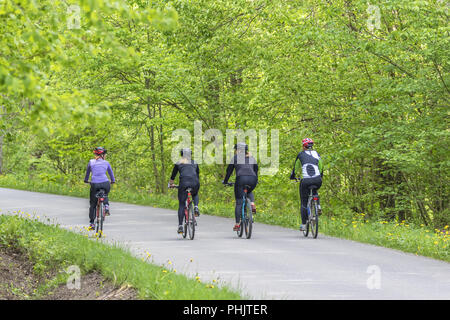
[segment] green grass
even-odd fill
[[[330,235],[361,242],[373,244],[419,255],[426,256],[450,262],[450,250],[449,246],[450,234],[448,226],[442,230],[431,230],[423,226],[419,226],[405,222],[371,221],[366,220],[364,214],[356,214],[350,219],[330,217],[330,218],[321,219],[320,227],[323,233]]]
[[[323,215],[320,220],[320,228],[319,233],[331,236],[377,245],[446,261],[450,261],[450,250],[448,243],[450,237],[448,225],[442,230],[434,230],[422,225],[415,225],[411,223],[392,222],[373,220],[368,221],[363,214],[352,214],[344,213],[340,216],[331,216]],[[82,183],[66,185],[55,182],[35,179],[22,179],[9,175],[0,176],[0,186],[4,187],[41,192],[75,196],[87,198],[89,191],[88,186]],[[175,192],[166,195],[150,194],[143,189],[131,188],[118,184],[113,187],[110,200],[171,209],[177,210],[178,205]],[[277,225],[292,229],[297,229],[300,223],[300,219],[295,201],[288,201],[276,203],[279,207],[259,206],[258,213],[255,219],[258,223]],[[216,200],[224,198],[207,194],[201,199],[200,205],[202,214],[207,214],[232,218],[234,213],[233,203]],[[229,189],[230,195],[233,190]],[[217,192],[227,192],[222,190]],[[325,213],[328,211],[324,208]]]
[[[157,266],[146,261],[149,257],[139,259],[132,255],[129,251],[118,244],[110,245],[88,238],[87,234],[82,234],[65,230],[51,224],[40,222],[38,218],[25,213],[19,213],[19,215],[0,215],[0,246],[13,247],[24,253],[34,264],[34,269],[37,274],[44,274],[52,270],[63,270],[72,265],[78,265],[83,274],[95,270],[118,286],[127,284],[136,289],[141,299],[150,299],[159,300],[163,299],[178,300],[227,300],[244,299],[239,293],[214,280],[209,283],[203,283],[200,278],[192,279],[177,273],[166,266]],[[57,278],[55,283],[60,283],[65,279]]]

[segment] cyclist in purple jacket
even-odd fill
[[[101,147],[96,147],[93,152],[95,155],[95,159],[90,160],[88,164],[84,181],[85,183],[89,183],[89,177],[92,172],[92,178],[90,184],[91,185],[90,192],[90,204],[89,215],[90,223],[89,230],[94,230],[94,222],[96,214],[97,199],[96,196],[97,192],[101,189],[104,189],[106,194],[105,201],[105,215],[110,215],[109,210],[109,205],[108,194],[110,191],[111,186],[108,178],[106,174],[107,172],[111,180],[111,184],[115,183],[115,178],[111,166],[108,161],[105,160],[105,156],[107,152],[107,150]]]

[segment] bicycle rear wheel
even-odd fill
[[[188,213],[188,219],[187,228],[189,233],[189,237],[192,241],[194,239],[195,233],[195,222],[193,204],[191,203],[189,204]]]
[[[317,203],[315,200],[314,203],[312,207],[313,209],[311,213],[310,219],[311,231],[313,238],[317,238],[318,234],[319,220]]]
[[[244,199],[243,205],[242,203],[241,215],[239,223],[239,229],[237,231],[237,235],[240,237],[242,237],[244,232],[245,216],[245,212],[246,208],[245,207],[246,203]]]
[[[244,227],[247,240],[248,239],[250,239],[252,234],[252,228],[253,220],[251,206],[249,199],[246,200],[246,201],[244,221]]]
[[[184,221],[183,228],[183,232],[182,234],[183,238],[186,238],[188,232],[187,228],[188,230],[187,210],[185,207]]]
[[[103,232],[104,212],[104,205],[102,202],[98,208],[97,207],[98,213],[96,223],[96,235],[99,237],[101,237]]]

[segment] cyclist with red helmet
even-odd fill
[[[318,189],[322,186],[323,168],[323,162],[317,151],[313,150],[313,140],[309,138],[302,139],[303,150],[297,155],[290,178],[292,180],[301,179],[299,189],[301,201],[301,213],[302,223],[300,227],[300,231],[304,231],[306,229],[307,213],[307,205],[309,193],[309,186],[316,186],[317,188],[313,190],[313,195],[318,196]],[[321,208],[319,203],[318,208],[319,214],[321,214]]]
[[[89,214],[90,224],[89,229],[92,230],[94,229],[95,212],[97,204],[97,200],[96,195],[100,189],[104,189],[106,194],[105,201],[105,214],[110,216],[109,209],[109,205],[108,194],[110,191],[110,182],[106,174],[107,172],[111,180],[111,184],[115,183],[115,178],[111,166],[109,162],[105,160],[107,150],[102,147],[96,147],[93,152],[96,157],[88,162],[87,168],[85,177],[84,182],[89,184],[89,178],[92,172],[92,178],[90,184],[91,185],[90,192],[90,205]]]

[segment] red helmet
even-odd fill
[[[309,138],[306,138],[302,140],[302,143],[303,147],[308,148],[312,147],[313,143],[314,144],[313,140]]]
[[[98,147],[94,149],[93,152],[94,154],[99,155],[103,155],[107,153],[107,150],[102,147]]]

